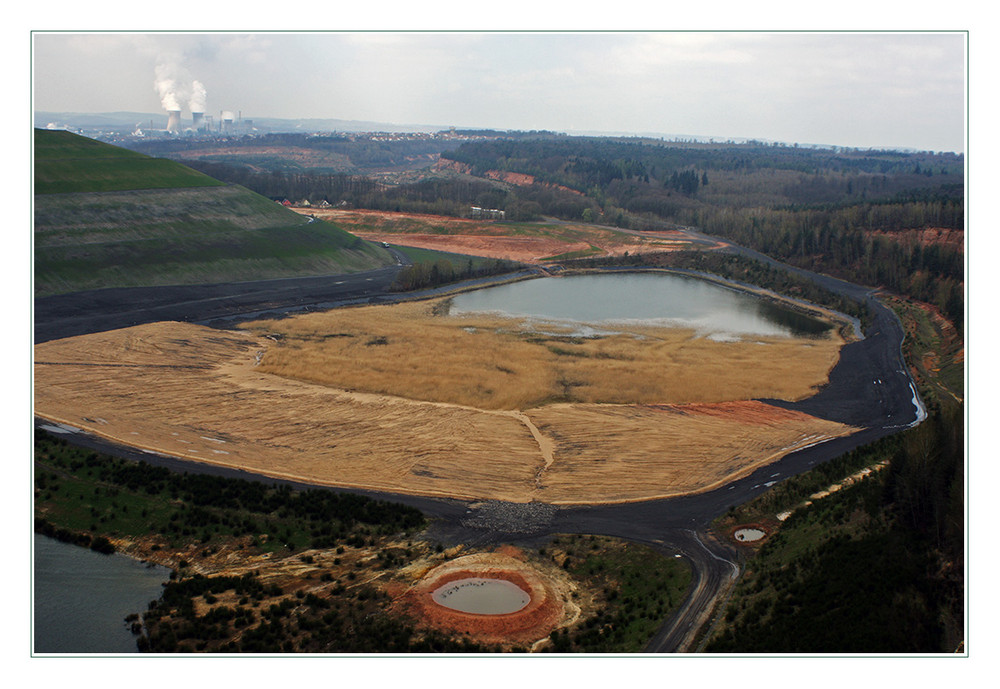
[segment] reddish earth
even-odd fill
[[[557,189],[577,195],[584,196],[582,192],[561,185],[543,182],[539,183],[534,176],[529,174],[497,170],[489,170],[483,173],[483,177],[503,182],[517,186],[529,186],[537,183],[547,188]],[[435,170],[449,170],[464,174],[472,174],[472,168],[468,164],[448,159],[440,158],[434,166]]]
[[[419,619],[421,625],[451,633],[464,634],[478,642],[486,644],[498,644],[508,648],[515,646],[527,647],[548,637],[553,629],[570,624],[579,616],[579,608],[566,602],[569,590],[574,587],[569,580],[553,572],[544,573],[508,550],[491,553],[478,553],[453,560],[430,571],[398,598],[394,604],[399,611]],[[502,579],[511,582],[529,594],[531,599],[526,607],[514,613],[497,615],[484,615],[460,612],[437,604],[432,597],[433,592],[449,582],[472,577]]]
[[[771,425],[783,421],[805,420],[811,417],[803,413],[778,407],[754,400],[713,403],[700,403],[677,405],[649,405],[650,408],[677,413],[708,416],[738,421],[743,423],[761,425]]]
[[[964,252],[964,230],[941,228],[927,228],[925,229],[917,229],[885,232],[881,231],[874,231],[869,234],[887,237],[905,243],[918,243],[923,246],[940,245],[951,247]]]
[[[404,246],[536,264],[565,254],[604,256],[671,251],[689,248],[691,238],[680,230],[650,233],[629,232],[580,223],[562,223],[540,224],[535,233],[509,236],[510,230],[506,225],[490,221],[411,213],[363,210],[294,208],[297,212],[337,223],[356,236],[369,241],[390,243]]]

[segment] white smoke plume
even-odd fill
[[[192,93],[189,101],[189,105],[191,112],[199,112],[204,113],[205,111],[207,94],[204,85],[199,81],[195,79],[192,83]]]
[[[176,75],[176,70],[172,65],[160,63],[155,67],[155,74],[154,87],[158,94],[163,108],[168,111],[177,111],[181,110],[180,100],[184,97],[180,93],[180,89]]]
[[[155,70],[154,88],[159,96],[163,108],[168,111],[180,111],[185,101],[192,112],[205,112],[207,94],[204,85],[199,80],[191,80],[185,71],[174,63],[170,62],[161,62],[156,65]]]

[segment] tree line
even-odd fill
[[[116,458],[80,448],[39,429],[35,436],[36,476],[36,503],[59,499],[60,472],[67,472],[88,486],[87,504],[77,507],[71,502],[66,506],[85,511],[69,520],[75,524],[90,518],[89,531],[57,524],[57,528],[91,537],[107,528],[152,530],[174,539],[199,537],[206,542],[216,534],[259,536],[264,533],[292,547],[325,547],[347,540],[417,529],[425,523],[421,512],[408,506],[345,492],[319,489],[295,490],[288,486],[211,475],[180,473],[143,463]],[[129,511],[125,495],[169,499],[170,509],[147,510],[145,514]],[[40,521],[38,527],[44,531],[50,528]]]
[[[464,280],[503,274],[513,272],[521,268],[521,264],[503,259],[482,259],[474,260],[470,258],[465,263],[442,259],[432,262],[418,262],[402,268],[397,274],[390,288],[391,291],[409,291],[442,285]]]
[[[506,222],[538,220],[546,216],[637,229],[662,229],[689,225],[762,252],[783,261],[875,287],[879,286],[938,307],[961,331],[964,324],[964,253],[960,247],[942,244],[924,245],[900,233],[928,228],[964,230],[964,158],[957,154],[797,147],[756,142],[703,144],[652,140],[554,136],[541,133],[536,137],[523,136],[467,142],[441,153],[441,157],[468,165],[474,177],[437,177],[407,184],[387,185],[362,176],[313,172],[261,172],[200,163],[191,164],[218,178],[240,184],[272,198],[305,199],[379,210],[419,212],[464,217],[475,206],[505,210]],[[537,183],[521,187],[482,178],[493,170],[532,174]]]
[[[846,455],[838,467],[845,471],[887,460],[887,468],[795,511],[746,564],[746,573],[730,599],[719,633],[707,644],[706,651],[726,653],[951,653],[964,638],[964,458],[961,410],[933,409],[926,422],[913,429],[881,440]],[[763,498],[768,504],[751,504],[736,510],[735,521],[762,510],[767,512],[808,498],[818,481],[802,480]],[[826,471],[822,479],[828,480],[837,473]]]

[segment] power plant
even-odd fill
[[[149,126],[141,136],[154,136],[157,131],[167,135],[217,135],[228,136],[252,133],[254,129],[253,120],[244,120],[241,113],[235,114],[231,111],[219,111],[218,120],[202,111],[192,111],[190,123],[185,123],[181,110],[167,110],[167,121],[165,129],[159,129],[151,119]],[[141,131],[137,126],[137,132]]]
[[[206,116],[207,91],[201,81],[191,78],[185,70],[178,65],[170,63],[157,64],[154,87],[160,98],[161,104],[168,116],[165,131],[168,135],[219,133],[225,135],[248,132],[253,129],[252,122],[243,122],[242,117],[234,118],[233,113],[229,111],[220,111],[218,129],[213,133],[212,116]],[[186,103],[191,114],[191,123],[189,128],[182,123],[182,103]],[[151,121],[150,132],[157,130]]]
[[[168,113],[167,131],[175,134],[180,133],[181,111],[179,110],[170,110]]]

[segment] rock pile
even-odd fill
[[[484,529],[496,532],[512,534],[530,534],[545,530],[553,521],[558,507],[542,503],[515,503],[492,500],[473,504],[468,514],[461,521],[463,527]]]

